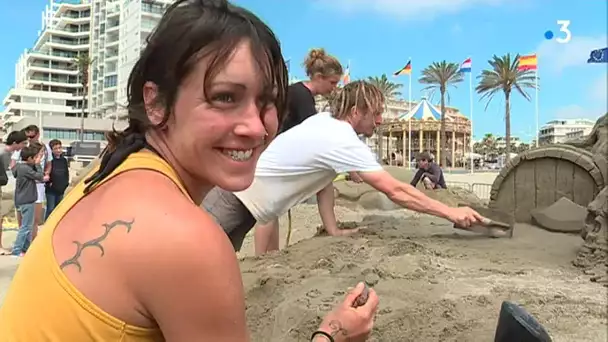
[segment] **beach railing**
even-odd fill
[[[472,191],[471,188],[471,184],[470,184],[466,182],[446,182],[447,187],[450,188],[460,188],[468,191]]]
[[[490,195],[492,187],[492,184],[480,183],[473,183],[471,186],[471,191],[482,200],[490,200]]]
[[[478,183],[456,182],[446,182],[447,188],[460,188],[469,191],[473,193],[482,200],[489,201],[491,192],[492,184],[482,183]]]

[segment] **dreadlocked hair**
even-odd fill
[[[86,193],[110,174],[133,153],[137,152],[147,147],[146,134],[148,130],[165,128],[174,108],[180,86],[202,59],[208,60],[202,94],[208,94],[213,81],[230,60],[236,48],[245,40],[249,41],[253,58],[263,75],[262,79],[263,87],[268,89],[277,88],[277,95],[274,103],[277,109],[279,122],[283,120],[287,99],[288,74],[279,43],[271,29],[252,13],[225,0],[178,0],[168,7],[157,27],[147,39],[147,43],[129,76],[127,90],[128,127],[122,133],[114,129],[105,136],[109,143],[100,156],[101,160],[98,170],[84,182]],[[153,125],[147,115],[148,106],[164,110],[164,115],[160,123]],[[144,86],[149,82],[156,86],[157,92],[153,103],[147,103],[144,99]]]
[[[343,88],[336,90],[336,94],[332,98],[330,102],[330,111],[335,118],[342,120],[346,119],[351,115],[353,107],[365,113],[375,114],[383,112],[385,104],[385,97],[381,90],[376,86],[366,81],[358,80],[346,84]]]

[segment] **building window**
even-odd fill
[[[117,85],[117,75],[111,75],[113,76],[109,76],[105,77],[104,84],[104,88],[106,88],[113,87]]]
[[[76,140],[79,138],[78,134],[78,130],[74,129],[65,129],[45,128],[44,131],[44,136],[45,140],[57,139],[62,140]],[[85,130],[84,136],[84,140],[91,141],[105,141],[105,132],[95,131],[89,131]]]

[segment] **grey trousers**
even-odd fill
[[[201,207],[208,211],[215,220],[225,231],[234,247],[235,251],[239,251],[241,249],[244,239],[247,234],[255,225],[256,221],[249,211],[235,195],[231,192],[215,187],[207,195],[204,199]]]

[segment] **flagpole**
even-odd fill
[[[536,133],[536,142],[535,144],[537,148],[539,145],[539,93],[538,82],[539,78],[538,65],[538,55],[537,58],[535,74],[535,89],[536,87],[535,93],[536,91],[535,98],[535,105]]]
[[[412,153],[411,149],[412,149],[411,139],[412,129],[411,125],[412,115],[411,111],[412,109],[412,74],[410,70],[409,81],[409,89],[408,91],[409,95],[409,99],[408,101],[409,105],[408,116],[409,116],[408,123],[408,159],[407,161],[408,165],[408,169],[411,169],[411,161],[412,157],[411,153]],[[411,63],[411,58],[410,56],[409,62]]]
[[[472,69],[469,73],[470,77],[469,76],[470,106],[470,119],[471,123],[470,144],[470,161],[471,173],[474,173],[474,163],[473,152],[474,142],[473,138],[474,136],[473,115],[473,101],[472,74]]]

